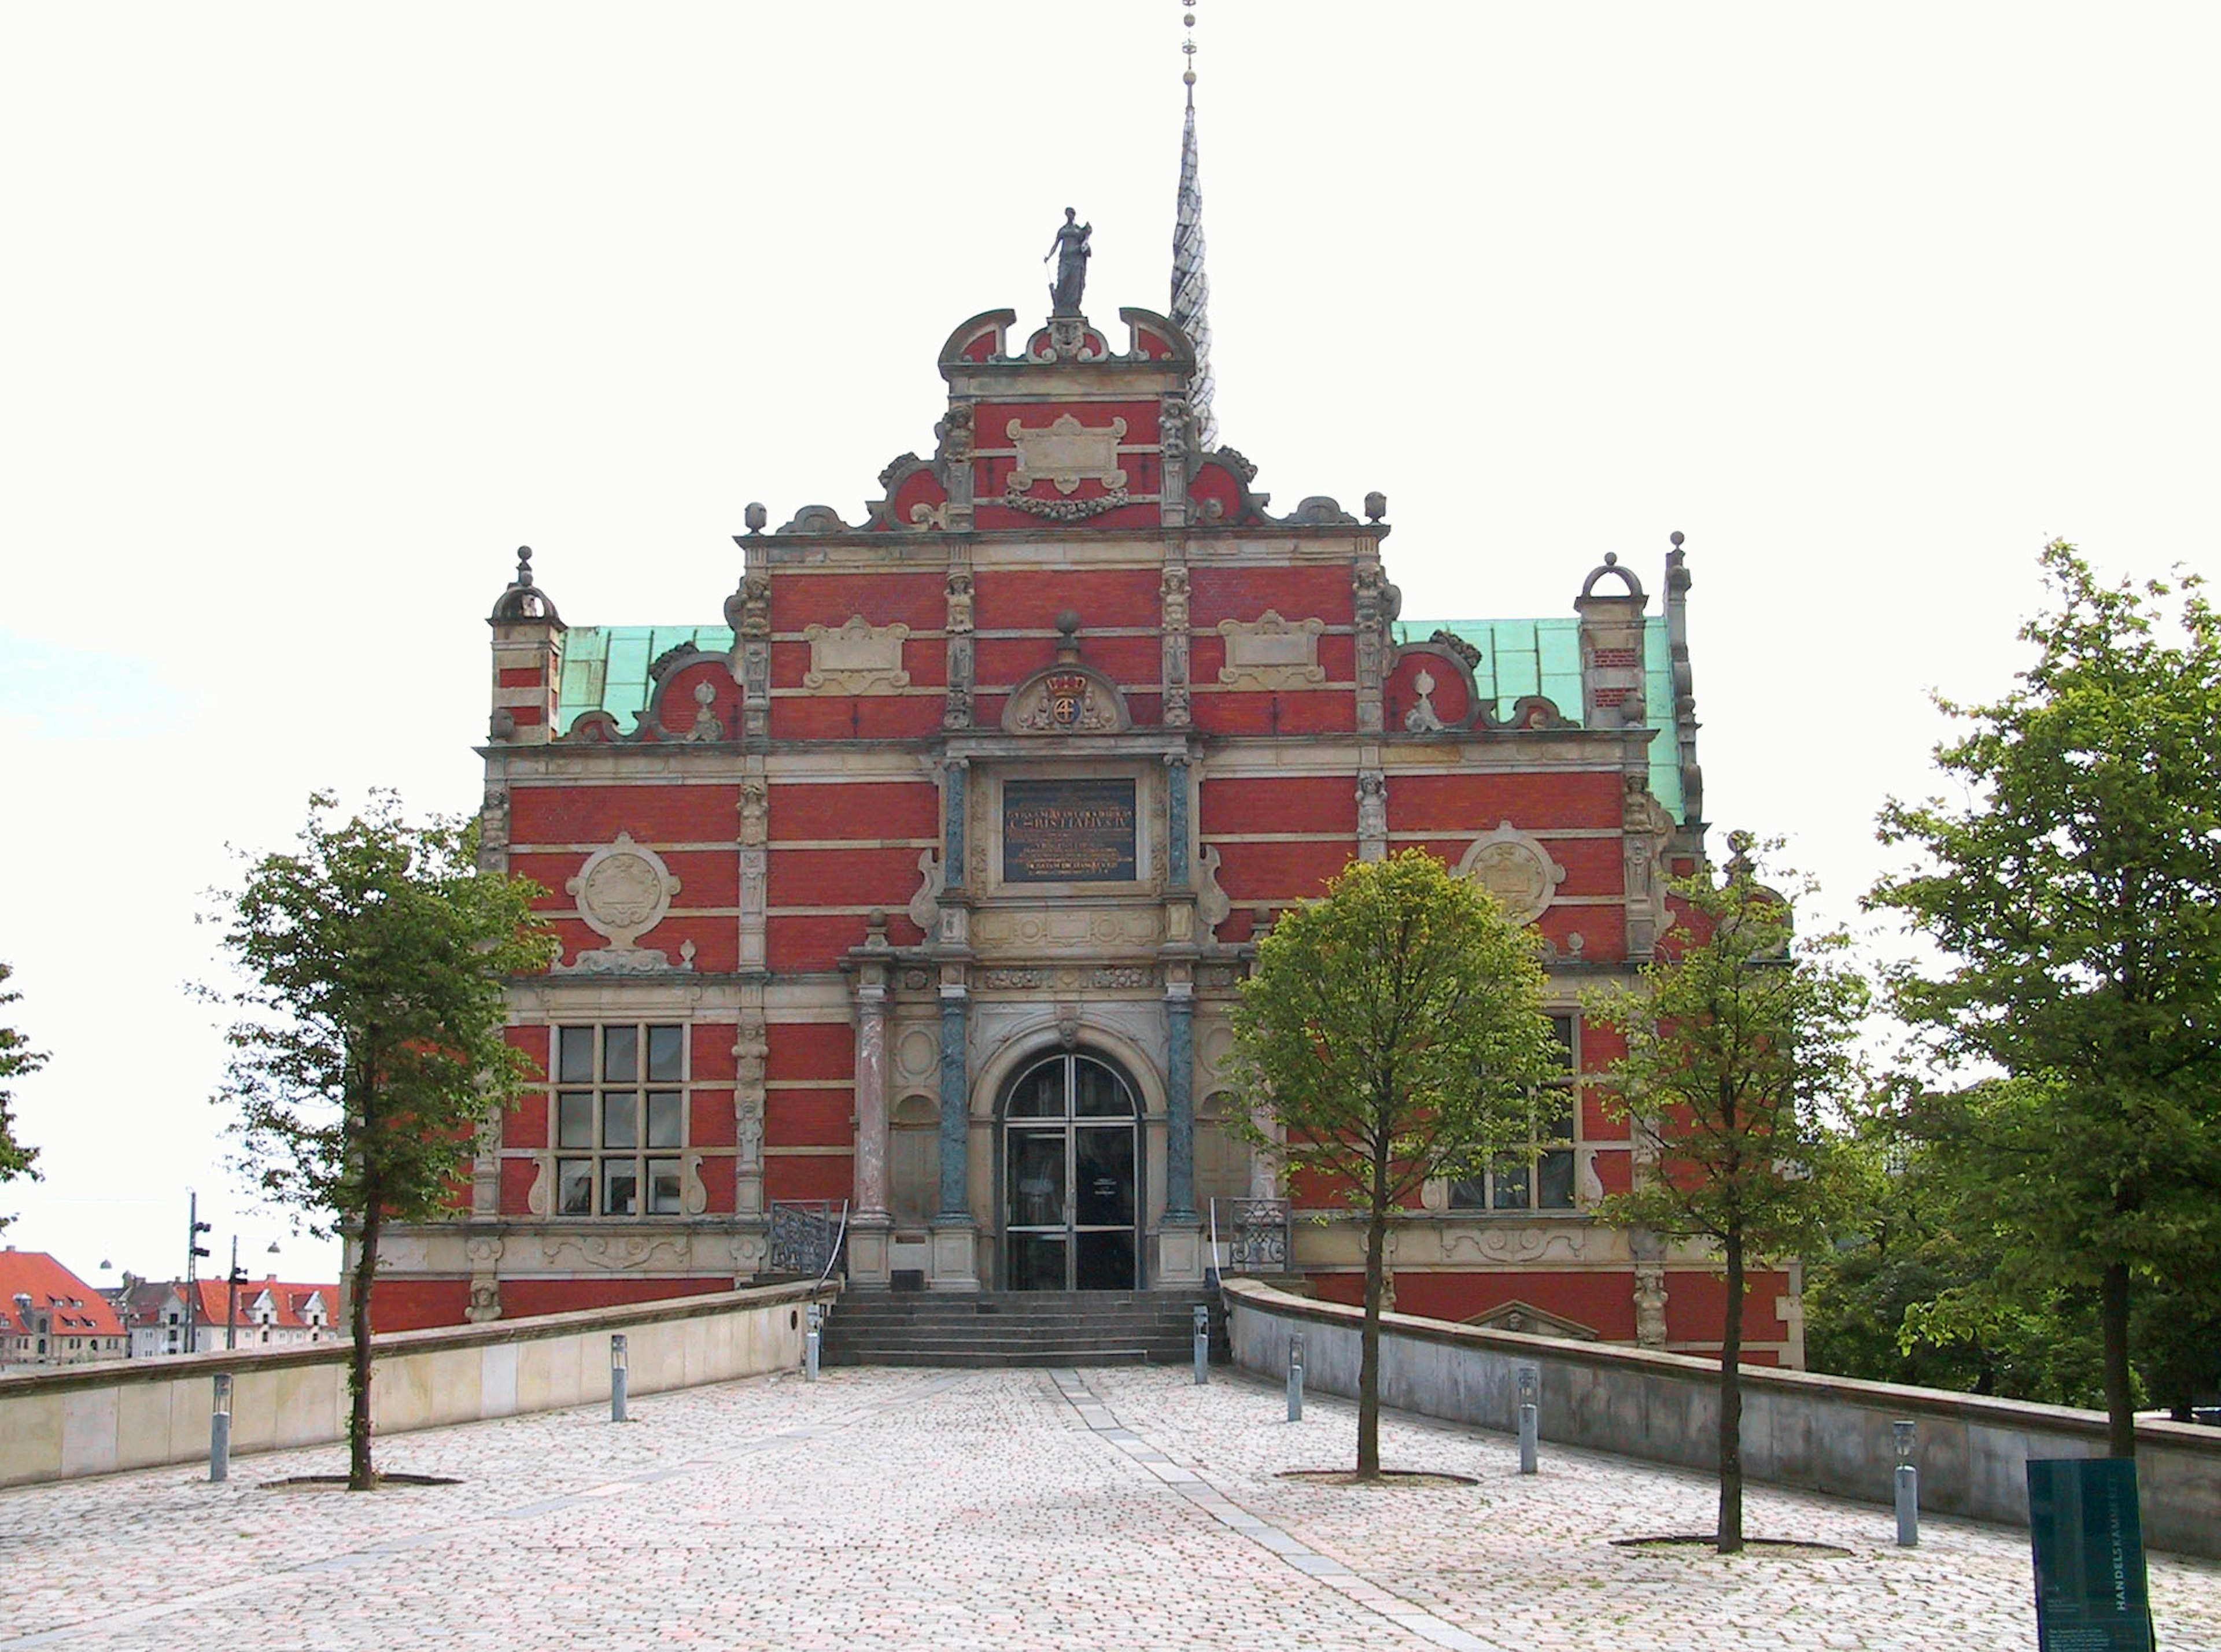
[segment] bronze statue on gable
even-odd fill
[[[1053,317],[1078,317],[1083,314],[1080,306],[1086,274],[1086,261],[1092,255],[1090,242],[1092,225],[1076,222],[1076,209],[1067,207],[1064,223],[1056,233],[1054,245],[1042,261],[1056,260],[1055,277],[1051,290]]]

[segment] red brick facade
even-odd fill
[[[1274,515],[1240,454],[1197,449],[1185,396],[1194,360],[1178,327],[1131,309],[1117,332],[1061,320],[1026,338],[998,311],[960,327],[940,357],[949,402],[931,458],[898,458],[860,524],[812,506],[773,533],[753,506],[737,583],[656,658],[641,694],[619,692],[619,634],[567,629],[528,568],[497,605],[485,824],[487,862],[538,881],[564,951],[554,972],[515,990],[516,1042],[548,1076],[488,1138],[460,1222],[395,1235],[380,1326],[529,1312],[723,1287],[769,1272],[774,1205],[845,1201],[851,1280],[949,1289],[1193,1284],[1224,1249],[1236,1200],[1274,1194],[1273,1172],[1221,1127],[1231,1004],[1260,928],[1356,858],[1417,845],[1485,882],[1537,927],[1569,1027],[1580,988],[1631,970],[1666,926],[1662,876],[1702,853],[1675,552],[1662,627],[1626,570],[1598,569],[1575,603],[1580,669],[1553,699],[1517,687],[1455,634],[1400,635],[1378,496],[1362,520],[1320,496]],[[1398,1302],[1453,1318],[1534,1315],[1571,1333],[1698,1349],[1718,1340],[1717,1289],[1703,1259],[1600,1225],[1587,1210],[1634,1175],[1629,1137],[1574,1081],[1567,1125],[1494,1182],[1431,1188],[1398,1239]],[[1297,1222],[1293,1264],[1330,1295],[1348,1293],[1360,1257],[1354,1224]],[[1801,1357],[1788,1280],[1759,1282],[1747,1332],[1766,1358]],[[1585,1028],[1571,1035],[1579,1067],[1593,1071],[1611,1052]],[[1674,714],[1645,696],[1669,643]],[[1652,793],[1661,757],[1680,780],[1678,814]]]

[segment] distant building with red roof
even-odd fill
[[[126,1330],[109,1300],[47,1253],[18,1250],[11,1246],[0,1252],[0,1366],[9,1368],[43,1367],[126,1358]]]
[[[346,1335],[337,1311],[338,1285],[282,1282],[272,1275],[260,1281],[243,1280],[238,1284],[235,1321],[230,1285],[222,1278],[183,1281],[132,1281],[120,1294],[131,1357],[141,1358],[191,1352],[300,1345],[341,1339]]]

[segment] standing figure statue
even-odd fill
[[[1086,273],[1086,262],[1091,255],[1092,225],[1076,223],[1076,209],[1065,209],[1065,222],[1056,233],[1053,246],[1042,261],[1056,260],[1055,277],[1051,289],[1053,316],[1077,317],[1083,314],[1080,306]]]

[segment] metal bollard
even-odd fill
[[[629,1352],[627,1337],[622,1333],[614,1333],[610,1338],[610,1401],[612,1423],[622,1423],[628,1420]]]
[[[1298,1330],[1291,1334],[1289,1348],[1287,1383],[1287,1418],[1291,1423],[1300,1422],[1303,1412],[1304,1365],[1304,1348],[1303,1333]]]
[[[220,1373],[215,1375],[210,1451],[210,1480],[214,1483],[228,1480],[233,1409],[234,1378],[230,1374]]]
[[[1914,1547],[1918,1543],[1918,1469],[1913,1459],[1917,1424],[1911,1420],[1896,1420],[1892,1424],[1897,1464],[1894,1473],[1895,1513],[1898,1546]]]
[[[818,1379],[821,1353],[821,1309],[819,1304],[812,1303],[807,1306],[804,1343],[804,1366],[806,1381],[815,1383]]]
[[[1518,1402],[1517,1417],[1519,1472],[1523,1476],[1536,1474],[1539,1429],[1539,1369],[1532,1365],[1520,1365],[1517,1370]]]
[[[1193,1309],[1194,1337],[1193,1345],[1194,1383],[1199,1386],[1208,1383],[1209,1333],[1209,1311],[1207,1306],[1197,1305]]]

